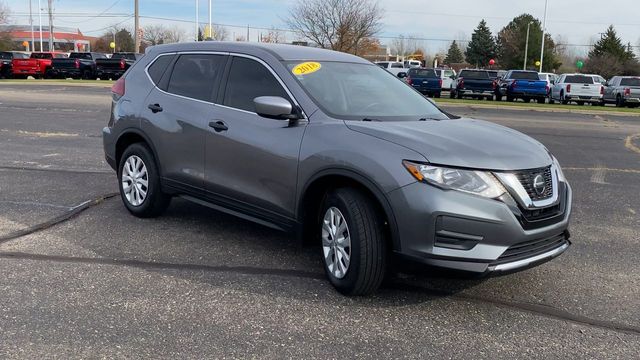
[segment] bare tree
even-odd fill
[[[375,0],[299,0],[290,11],[289,16],[285,21],[289,27],[307,39],[322,47],[345,52],[355,53],[361,40],[374,37],[381,29],[381,23],[383,11]]]
[[[164,43],[176,43],[184,41],[187,37],[187,35],[185,31],[181,28],[177,26],[174,26],[170,28],[166,28],[164,31]]]
[[[10,10],[8,6],[4,1],[0,1],[0,24],[4,24],[8,23],[9,16],[10,14]]]
[[[212,39],[216,41],[224,41],[228,40],[229,34],[229,33],[225,27],[218,25],[213,25],[212,33]]]
[[[161,25],[148,25],[144,27],[143,37],[143,41],[147,43],[152,46],[162,44],[165,42],[165,33],[166,29]]]
[[[286,39],[285,34],[281,31],[273,28],[266,34],[268,35],[263,36],[261,40],[262,42],[271,43],[282,43],[286,41]]]
[[[424,54],[423,43],[419,38],[421,36],[415,35],[400,35],[393,39],[391,43],[391,47],[393,52],[394,52],[399,56],[404,56],[411,55],[420,50]]]

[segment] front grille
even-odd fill
[[[554,191],[553,186],[552,176],[550,166],[545,168],[521,171],[514,174],[515,175],[531,199],[531,200],[536,201],[548,199],[552,197]],[[534,180],[537,175],[542,175],[544,179],[545,187],[544,191],[539,195],[534,188]]]
[[[493,264],[499,264],[512,262],[532,257],[550,251],[567,243],[567,238],[564,232],[563,233],[547,238],[534,240],[520,243],[510,246]]]

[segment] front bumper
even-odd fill
[[[516,209],[504,202],[467,194],[451,190],[444,190],[422,183],[417,182],[391,192],[388,196],[395,213],[398,235],[395,251],[402,258],[433,266],[476,273],[504,273],[522,270],[549,260],[563,253],[570,246],[568,229],[571,212],[572,191],[569,185],[565,184],[562,201],[563,211],[554,216],[553,221],[539,221],[536,226],[526,223]]]

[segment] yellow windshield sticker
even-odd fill
[[[321,69],[321,64],[317,62],[307,62],[296,65],[292,70],[293,75],[304,75],[312,73],[317,71]]]

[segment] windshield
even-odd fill
[[[640,87],[640,78],[625,78],[621,80],[621,86],[627,86]]]
[[[434,78],[438,77],[433,69],[415,69],[415,68],[409,70],[408,75],[412,77],[430,78]]]
[[[566,83],[581,84],[594,84],[594,80],[591,76],[579,75],[570,75],[568,76],[567,76],[564,82]]]
[[[71,53],[69,57],[69,58],[74,59],[87,59],[91,60],[92,58],[90,53]]]
[[[53,58],[52,54],[48,53],[32,53],[31,56],[32,59],[51,59]]]
[[[540,80],[538,74],[534,72],[512,72],[511,77],[512,79],[519,80],[536,80],[536,81]]]
[[[374,65],[337,62],[287,62],[286,65],[298,82],[319,107],[331,117],[348,120],[399,121],[414,121],[422,119],[434,119],[443,120],[449,118],[427,99],[390,73]],[[311,70],[301,73],[300,69],[309,64],[313,65]]]
[[[12,53],[6,52],[0,52],[0,59],[4,60],[8,60],[12,59]]]
[[[489,75],[487,71],[481,70],[462,70],[459,75],[459,77],[463,78],[474,79],[489,79]]]

